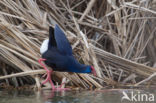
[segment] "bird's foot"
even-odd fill
[[[65,88],[62,86],[66,83],[62,83],[59,87],[56,87],[54,86],[52,81],[50,79],[49,82],[50,82],[52,86],[52,90],[55,91],[59,91],[72,90],[69,88]]]
[[[54,89],[58,91],[70,90],[70,88],[65,88],[62,86],[66,83],[63,83],[58,87]]]
[[[55,90],[56,89],[53,82],[52,81],[51,77],[52,71],[53,70],[45,70],[48,72],[42,76],[45,77],[47,75],[46,79],[41,83],[44,84],[48,82],[51,84],[52,90]]]
[[[52,81],[51,78],[52,70],[45,70],[48,72],[42,76],[44,77],[47,76],[46,79],[41,83],[43,84],[47,83],[49,80],[49,82]],[[52,82],[52,84],[53,84],[53,83]]]

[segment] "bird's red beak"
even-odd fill
[[[95,76],[97,76],[97,74],[94,67],[92,65],[91,68],[91,73]]]

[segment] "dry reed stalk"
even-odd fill
[[[42,74],[46,73],[46,71],[44,70],[30,70],[32,71],[24,72],[17,73],[15,74],[7,75],[0,77],[0,79],[2,79],[14,77],[24,76],[29,75]]]

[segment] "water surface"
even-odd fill
[[[148,94],[154,94],[154,97],[156,94],[156,90],[125,90],[127,89],[121,90],[121,89],[119,90],[110,90],[92,91],[65,91],[59,92],[61,91],[55,92],[50,91],[52,90],[44,90],[39,92],[35,91],[25,91],[9,90],[11,91],[1,90],[0,93],[0,103],[156,103],[156,101],[145,101],[147,98],[143,98],[144,100],[144,101],[137,101],[121,100],[124,95],[123,92],[124,92],[130,97],[132,93],[136,95],[135,99],[138,99],[139,95],[140,97],[146,93],[149,99],[150,95]],[[154,98],[155,99],[156,97]]]

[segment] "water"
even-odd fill
[[[156,100],[152,101],[144,101],[147,99],[152,99],[151,95],[154,95],[154,99],[156,99],[156,90],[128,90],[124,89],[126,90],[109,90],[93,91],[67,91],[57,92],[53,92],[50,90],[44,90],[39,92],[33,91],[18,91],[14,90],[10,91],[0,91],[0,103],[156,103]],[[134,101],[125,100],[121,101],[121,98],[124,96],[123,91],[131,98],[132,92],[135,97],[136,100],[137,98],[137,101],[133,100]],[[141,96],[145,95],[142,101],[138,101],[138,99],[142,97]]]

